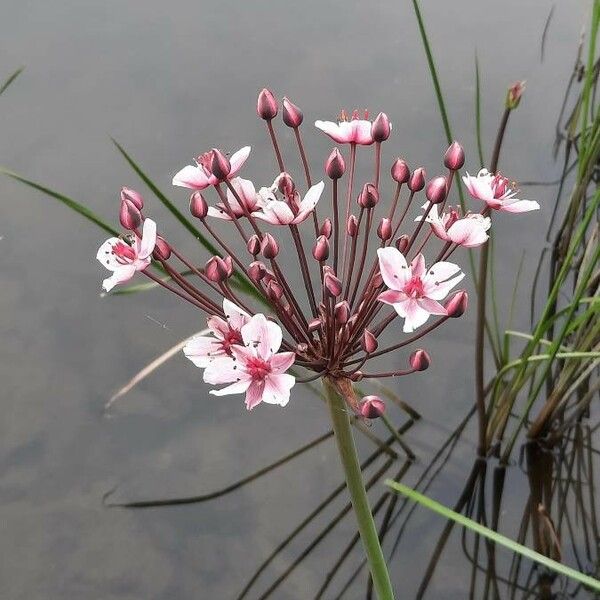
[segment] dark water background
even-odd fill
[[[286,410],[265,406],[247,414],[240,397],[210,398],[198,372],[182,356],[173,360],[117,404],[107,419],[102,407],[113,391],[157,354],[204,325],[201,317],[174,297],[155,292],[126,298],[100,298],[99,291],[104,272],[93,258],[104,234],[51,200],[4,177],[0,181],[0,379],[2,386],[0,429],[0,599],[210,599],[233,598],[264,557],[341,480],[338,460],[331,440],[282,469],[230,495],[203,505],[134,512],[102,508],[102,495],[115,486],[120,500],[185,495],[211,491],[238,479],[328,430],[327,414],[319,398],[297,387]],[[256,93],[264,84],[296,101],[305,112],[307,146],[317,169],[331,145],[309,127],[316,118],[333,118],[343,106],[386,110],[395,125],[385,162],[398,153],[436,173],[446,144],[410,2],[165,2],[4,0],[0,25],[0,74],[25,64],[27,70],[0,100],[1,164],[84,202],[115,223],[120,185],[143,188],[113,147],[108,136],[115,136],[178,204],[185,208],[187,193],[170,187],[171,175],[199,152],[216,145],[233,150],[250,143],[254,148],[244,174],[260,183],[271,182],[274,168],[266,133],[254,114]],[[516,180],[553,180],[560,174],[551,154],[555,123],[589,4],[573,0],[556,3],[541,62],[541,36],[552,2],[430,2],[422,3],[456,137],[466,146],[470,171],[477,169],[473,114],[475,50],[482,69],[483,135],[489,150],[509,82],[527,79],[527,94],[512,123],[500,164]],[[427,459],[473,403],[474,312],[440,330],[427,344],[436,363],[426,374],[391,384],[426,417],[406,437],[420,458],[403,481],[414,483]],[[524,281],[529,284],[555,199],[552,187],[525,190],[543,205],[540,213],[513,218],[505,214],[496,220],[499,294],[506,307],[520,253],[526,252]],[[412,598],[443,522],[420,509],[409,525],[391,567],[400,598]],[[273,597],[284,599],[310,599],[354,529],[347,518]],[[440,563],[428,598],[466,598],[469,570],[456,537]],[[471,468],[475,430],[471,427],[430,493],[451,504]],[[508,473],[512,483],[504,531],[514,535],[518,525],[509,514],[520,515],[528,491],[517,467]],[[154,217],[192,254],[197,247],[155,201],[150,203]],[[285,568],[311,537],[306,535],[280,555],[264,579],[263,588]],[[529,293],[526,284],[520,297],[516,328],[527,327]],[[343,597],[363,598],[363,580]]]

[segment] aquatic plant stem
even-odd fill
[[[370,507],[351,430],[347,404],[330,379],[323,378],[323,383],[325,390],[335,437],[345,475],[346,483],[357,522],[360,536],[364,549],[378,599],[383,600],[393,600],[394,596],[389,575]]]

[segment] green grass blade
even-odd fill
[[[600,581],[579,571],[547,557],[493,530],[486,527],[467,517],[452,510],[440,503],[418,492],[407,486],[387,478],[385,484],[395,491],[404,495],[428,509],[494,542],[522,556],[530,559],[560,574],[575,580],[596,591],[600,591]]]
[[[91,210],[82,204],[66,196],[30,180],[4,168],[0,168],[0,172],[45,194],[54,198],[99,227],[108,233],[117,237],[122,233],[116,229],[102,219]]]
[[[6,90],[15,80],[21,73],[24,69],[24,67],[21,67],[18,69],[10,75],[0,87],[0,95],[2,95]]]

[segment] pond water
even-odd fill
[[[0,598],[15,599],[62,598],[145,599],[236,598],[261,562],[342,481],[338,459],[331,438],[261,479],[208,503],[135,511],[103,507],[104,493],[119,501],[205,494],[229,485],[328,431],[328,415],[320,398],[306,387],[296,389],[287,409],[265,406],[247,414],[239,397],[211,398],[199,372],[181,355],[172,360],[104,413],[105,401],[139,369],[179,340],[203,327],[203,317],[168,294],[153,292],[127,297],[100,297],[100,282],[105,274],[94,258],[104,234],[45,195],[1,177],[0,376],[3,386],[0,426]],[[397,154],[435,174],[446,145],[411,2],[218,2],[104,2],[4,0],[0,30],[0,72],[5,76],[22,64],[26,70],[0,99],[1,165],[83,202],[105,218],[116,223],[119,186],[129,185],[149,194],[115,149],[108,136],[114,136],[182,209],[188,194],[170,186],[172,174],[200,152],[215,145],[234,150],[248,143],[254,148],[245,175],[262,183],[271,182],[275,169],[266,133],[255,114],[256,93],[265,85],[299,103],[306,117],[305,139],[316,169],[331,146],[309,126],[317,118],[332,118],[344,107],[387,111],[395,127],[386,151],[386,165]],[[503,170],[518,181],[555,180],[561,172],[552,155],[554,128],[589,6],[577,1],[423,2],[423,12],[437,62],[455,136],[467,149],[467,168],[477,171],[474,116],[474,58],[477,51],[482,75],[483,134],[488,156],[509,83],[526,78],[528,91],[512,122],[501,160]],[[415,485],[432,456],[473,405],[473,310],[465,318],[451,322],[427,340],[434,363],[428,372],[389,384],[424,416],[405,435],[418,457],[401,481]],[[528,327],[529,286],[556,198],[553,187],[532,187],[525,190],[543,206],[540,213],[496,219],[499,297],[507,304],[518,261],[525,250],[525,273],[514,328]],[[399,598],[414,598],[443,526],[442,520],[419,508],[408,523],[390,565]],[[352,516],[344,518],[272,594],[277,599],[312,599],[354,532]],[[426,593],[426,598],[468,598],[472,568],[454,531]],[[471,422],[428,492],[446,504],[454,504],[474,464],[476,430]],[[247,597],[258,598],[286,570],[346,503],[341,495],[276,557]],[[516,465],[507,471],[508,500],[503,505],[503,532],[516,538],[528,493],[527,478]],[[151,212],[198,262],[205,256],[154,199]],[[323,597],[335,598],[362,557],[356,548]],[[363,571],[342,598],[363,598],[367,584]],[[507,572],[512,556],[498,549],[498,572]],[[542,32],[552,6],[554,10],[541,59]],[[361,454],[368,456],[373,444],[359,434]],[[373,489],[374,503],[384,490],[381,481]],[[565,560],[572,565],[573,550],[565,548]]]

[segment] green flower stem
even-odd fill
[[[362,474],[351,430],[347,404],[329,379],[323,378],[323,384],[325,389],[335,437],[344,471],[347,486],[356,518],[361,539],[366,555],[378,600],[394,600],[394,595],[389,575],[363,482]]]

